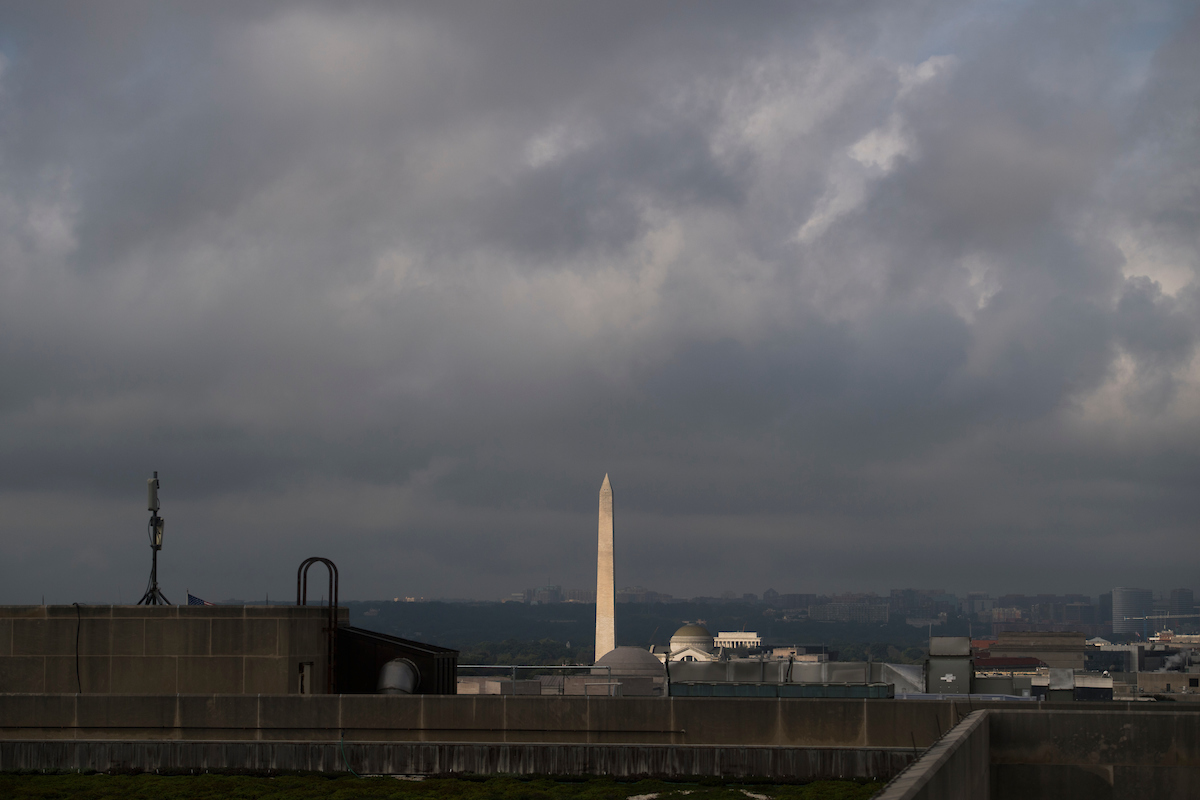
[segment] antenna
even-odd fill
[[[158,471],[153,472],[154,477],[147,480],[148,509],[151,513],[148,525],[148,532],[152,554],[152,567],[147,589],[136,605],[170,605],[169,601],[160,591],[157,581],[157,553],[161,550],[165,521],[157,515],[160,508],[158,494],[159,484]]]

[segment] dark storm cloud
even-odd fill
[[[163,577],[219,596],[285,592],[291,566],[317,551],[340,562],[350,596],[496,595],[546,581],[589,583],[595,494],[606,471],[618,495],[621,580],[676,592],[819,590],[932,583],[954,589],[1099,591],[1113,584],[1188,585],[1200,463],[1200,289],[1197,17],[1181,5],[1060,7],[921,3],[797,4],[25,4],[0,11],[0,443],[0,499],[10,601],[112,599],[140,588],[140,481],[158,468],[172,535]]]
[[[563,164],[526,172],[516,181],[500,185],[478,200],[478,212],[467,214],[479,220],[479,229],[472,232],[479,238],[513,250],[518,257],[549,258],[568,256],[582,249],[619,250],[646,232],[642,208],[648,201],[678,207],[697,203],[736,207],[742,202],[743,187],[736,169],[716,162],[703,131],[714,123],[710,120],[671,119],[658,130],[636,131],[612,137],[615,141],[589,147],[584,153],[567,158]]]

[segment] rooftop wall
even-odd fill
[[[974,712],[889,783],[877,797],[881,800],[1086,800],[1094,799],[1200,797],[1200,718],[1195,710],[1166,703],[1156,708],[1132,708],[1125,704],[1094,704],[1086,710],[1036,706],[991,708]]]
[[[317,692],[325,688],[328,607],[306,606],[79,606],[0,606],[0,692],[112,694],[173,694],[177,693],[282,694],[299,692],[299,664],[312,661]],[[348,609],[338,609],[340,621],[348,621]]]
[[[967,711],[947,702],[855,700],[805,700],[742,698],[626,698],[553,696],[361,695],[163,695],[145,696],[0,694],[0,739],[126,739],[328,741],[344,736],[347,741],[513,742],[680,744],[734,744],[743,746],[926,747]]]
[[[1026,715],[1003,710],[990,712],[990,733],[992,797],[996,800],[1028,800],[1048,796],[1062,800],[1103,800],[1107,798],[1200,797],[1200,717],[1190,704],[1140,703],[1132,710],[1117,707],[1107,711],[1056,710],[1052,713]]]
[[[342,735],[351,765],[366,771],[437,774],[443,772],[710,775],[792,778],[844,775],[887,777],[921,753],[923,757],[896,781],[887,797],[1088,800],[1124,797],[1200,797],[1200,709],[1185,704],[1083,703],[974,703],[974,708],[949,700],[876,701],[694,698],[623,698],[318,695],[197,695],[149,696],[0,694],[0,769],[311,769],[340,772],[346,765],[336,760]]]
[[[989,743],[989,711],[981,710],[970,714],[917,760],[896,777],[876,796],[875,800],[990,800]]]
[[[322,741],[336,740],[363,741],[615,743],[813,747],[887,747],[920,750],[934,743],[963,717],[984,705],[942,700],[871,700],[762,698],[665,698],[473,695],[162,695],[148,696],[0,694],[0,740],[79,739],[269,740]],[[1108,703],[1062,703],[1062,707],[1121,709],[1142,704]],[[1055,704],[1020,703],[1020,714]],[[1195,712],[1187,717],[1200,723]]]
[[[916,757],[911,751],[880,748],[749,748],[730,746],[564,744],[382,743],[295,742],[61,741],[18,742],[0,741],[0,771],[80,770],[211,771],[264,771],[284,770],[343,772],[350,768],[362,774],[421,775],[468,774],[565,775],[602,775],[625,778],[644,777],[684,778],[707,777],[806,780],[892,777]]]

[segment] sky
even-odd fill
[[[1116,586],[1200,587],[1200,17],[1192,3],[1146,2],[435,2],[38,2],[0,7],[0,603],[136,602],[149,574],[145,480],[158,470],[165,530],[158,577],[168,599],[290,598],[296,566],[314,554],[338,563],[341,598],[497,597],[532,586],[595,587],[597,493],[606,473],[615,493],[617,587],[639,585],[680,596],[933,587],[952,591],[1098,593]]]

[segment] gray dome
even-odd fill
[[[703,636],[712,638],[710,632],[702,625],[694,623],[690,623],[683,626],[674,633],[672,638],[680,636]]]
[[[692,623],[684,625],[673,634],[670,641],[670,650],[674,652],[690,647],[708,652],[712,651],[714,644],[714,638],[704,626]]]
[[[611,675],[615,677],[620,676],[662,676],[665,672],[664,665],[652,654],[647,650],[633,646],[621,646],[609,652],[595,662],[595,666],[606,666],[611,667]],[[605,670],[594,670],[593,674],[605,674]]]

